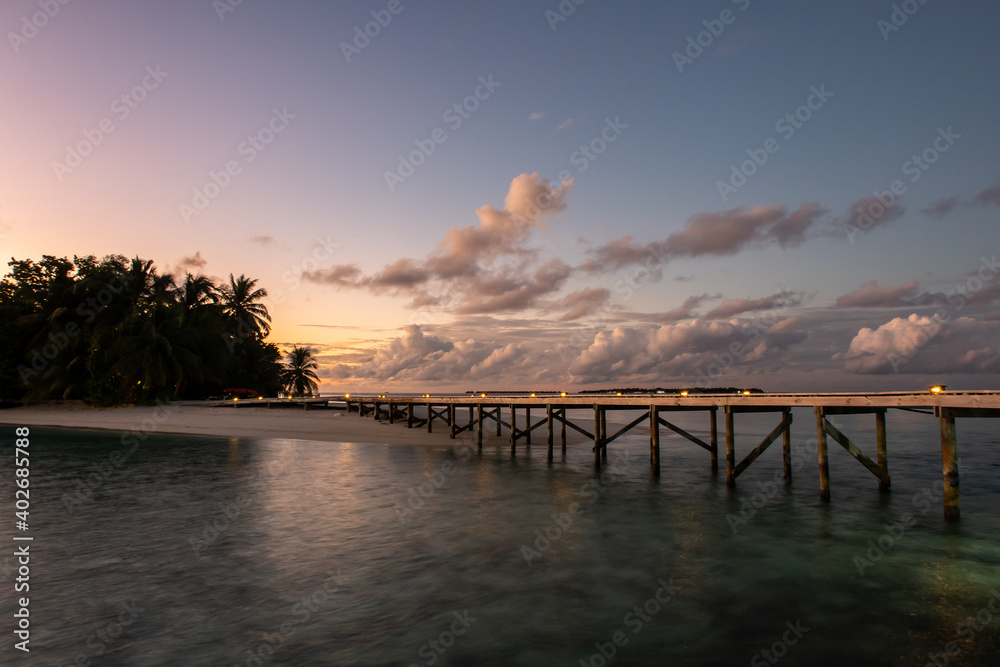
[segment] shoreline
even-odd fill
[[[425,427],[408,429],[401,423],[392,424],[333,409],[309,410],[285,408],[279,409],[209,407],[189,404],[175,404],[113,408],[95,408],[76,401],[11,408],[0,410],[0,425],[13,428],[21,426],[106,431],[124,433],[135,431],[148,434],[164,434],[237,438],[294,439],[357,444],[427,446],[444,446],[460,444],[472,436],[471,444],[475,445],[475,432],[463,432],[451,440],[449,427],[443,423],[434,423],[434,432],[428,434]],[[484,447],[509,446],[509,437],[506,432],[498,438],[491,424],[484,430]],[[568,436],[568,443],[583,441],[576,434]]]

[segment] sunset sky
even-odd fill
[[[0,147],[0,253],[6,259],[117,253],[155,260],[161,271],[202,273],[217,279],[244,272],[269,290],[275,344],[312,346],[321,361],[322,391],[443,391],[475,389],[576,389],[601,386],[755,385],[770,391],[910,390],[936,383],[968,389],[1000,387],[1000,75],[1000,6],[995,2],[687,0],[674,2],[590,0],[427,1],[7,0],[0,6]]]

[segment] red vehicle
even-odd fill
[[[223,390],[224,398],[227,400],[235,398],[255,398],[259,395],[256,390],[241,388],[227,388]]]

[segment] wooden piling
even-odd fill
[[[432,429],[433,413],[431,401],[426,403],[427,411],[427,432],[432,434]]]
[[[595,423],[594,428],[594,466],[596,470],[600,470],[601,466],[601,446],[600,436],[601,412],[599,404],[595,403],[594,406],[594,419]]]
[[[483,419],[484,413],[483,406],[480,402],[477,406],[478,411],[477,432],[477,437],[478,449],[481,450],[483,445]]]
[[[825,414],[822,406],[816,406],[814,409],[816,415],[817,423],[818,459],[820,482],[820,496],[822,501],[829,502],[831,497],[829,474],[827,431],[825,425]]]
[[[786,482],[790,482],[792,477],[791,444],[791,437],[790,428],[786,428],[783,433],[783,450],[782,448],[784,478]],[[791,409],[782,410],[782,420],[788,420],[791,416]]]
[[[726,447],[726,464],[727,486],[735,486],[735,444],[734,421],[734,415],[729,405],[725,407]]]
[[[652,404],[649,409],[650,433],[651,465],[653,474],[658,477],[660,474],[660,447],[659,424],[658,407]]]
[[[499,405],[495,408],[496,424],[496,436],[499,438],[501,435],[502,424],[501,420],[502,414],[502,409]]]
[[[711,472],[718,472],[718,448],[717,425],[717,406],[712,406],[710,410],[710,444],[711,448],[710,455]]]
[[[527,431],[525,434],[525,441],[526,447],[530,448],[531,442],[531,410],[530,406],[525,408],[526,421],[526,425]]]
[[[554,457],[553,454],[554,436],[553,421],[553,414],[552,407],[550,404],[546,406],[547,432],[547,458],[548,462],[552,462]]]
[[[512,455],[516,454],[516,439],[517,435],[516,418],[516,409],[513,403],[510,406],[511,415],[510,416],[510,435],[511,453]]]
[[[562,454],[566,454],[567,441],[566,432],[566,410],[564,407],[561,411],[561,442]]]
[[[454,439],[456,435],[456,407],[454,403],[449,403],[447,411],[448,416],[450,439]]]
[[[942,459],[943,465],[943,494],[944,518],[948,521],[957,521],[960,517],[959,490],[959,477],[957,447],[957,435],[955,417],[950,414],[942,414],[940,419]]]
[[[879,411],[875,413],[876,421],[877,461],[878,466],[888,475],[887,452],[886,421],[885,411]],[[879,491],[886,492],[890,490],[890,485],[883,480],[879,479]]]
[[[607,411],[602,407],[600,410],[600,429],[601,433],[600,435],[602,443],[606,443],[601,448],[602,460],[607,462],[608,454],[608,448],[606,442],[607,440],[607,422],[606,415]]]

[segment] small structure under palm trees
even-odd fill
[[[288,354],[288,360],[285,364],[282,374],[282,382],[286,392],[293,397],[311,396],[317,391],[319,379],[315,371],[319,367],[312,355],[312,351],[306,347],[295,346]]]

